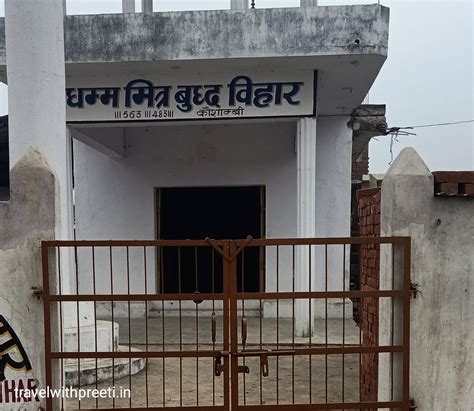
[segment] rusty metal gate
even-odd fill
[[[46,241],[42,248],[44,282],[45,366],[47,387],[73,388],[69,394],[47,399],[47,410],[79,409],[188,410],[238,410],[393,409],[409,410],[410,239],[405,237],[376,238],[277,239],[154,241]],[[383,265],[378,291],[367,291],[349,285],[348,274],[351,248],[370,245],[378,247]],[[363,344],[362,330],[352,319],[352,303],[365,300],[377,301],[378,313],[368,313],[380,328],[379,344]],[[364,356],[377,356],[379,394],[368,401],[362,394]],[[259,277],[260,290],[249,292],[245,285],[248,272]],[[259,267],[248,266],[245,259],[252,251],[264,256]],[[173,284],[165,284],[165,270],[168,280],[173,278]],[[76,396],[81,392],[86,395],[79,401]]]

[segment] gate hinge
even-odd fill
[[[416,299],[419,292],[421,295],[420,286],[419,284],[414,282],[410,282],[410,289],[412,293],[414,299]]]
[[[413,411],[417,409],[417,406],[415,405],[415,401],[416,400],[412,399],[410,401],[410,408],[409,406],[410,411]]]
[[[33,287],[31,288],[33,296],[36,296],[39,300],[43,295],[43,289],[39,287]]]

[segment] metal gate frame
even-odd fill
[[[159,249],[165,247],[206,247],[214,249],[219,244],[225,242],[213,242],[212,246],[210,240],[155,240],[152,241],[42,241],[43,294],[44,308],[45,354],[45,377],[46,387],[52,387],[56,388],[62,385],[64,372],[63,361],[67,359],[73,359],[79,361],[83,359],[96,359],[96,369],[98,359],[112,359],[112,366],[115,359],[129,359],[136,358],[137,354],[132,351],[122,352],[113,351],[109,352],[82,352],[79,344],[77,352],[65,352],[63,346],[62,303],[75,303],[77,307],[77,321],[79,325],[79,302],[94,302],[94,310],[96,302],[127,302],[130,308],[130,302],[145,302],[158,301],[163,303],[167,301],[191,301],[202,300],[222,301],[224,313],[229,311],[228,279],[227,264],[223,264],[223,293],[201,294],[165,294],[152,293],[138,294],[97,294],[94,286],[94,294],[63,294],[57,284],[61,284],[61,269],[60,250],[66,248],[74,251],[76,262],[78,249],[102,247],[109,248],[112,256],[112,247],[125,247],[127,251],[127,261],[129,248],[134,247],[145,248],[149,247]],[[189,350],[169,351],[164,349],[160,351],[148,350],[148,341],[146,351],[140,352],[139,357],[147,360],[153,358],[213,358],[216,365],[221,362],[223,393],[224,405],[185,407],[188,411],[224,411],[230,409],[230,366],[230,360],[227,354],[229,345],[229,332],[224,332],[222,336],[222,350]],[[64,401],[50,398],[46,398],[46,411],[64,410]],[[131,402],[129,408],[137,411],[154,410],[177,410],[183,407],[146,407],[132,408]],[[223,330],[229,330],[229,318],[226,314],[223,319]],[[75,277],[76,287],[79,283],[79,274],[76,267]],[[216,328],[213,320],[213,340],[216,340]],[[130,274],[127,262],[127,278],[130,285]],[[103,410],[115,410],[115,400],[113,408],[99,408]],[[93,268],[93,276],[95,285],[95,268]],[[112,324],[114,321],[114,312],[112,308]],[[60,365],[53,363],[60,361]]]
[[[409,370],[410,316],[410,300],[412,295],[410,274],[411,264],[411,237],[393,237],[359,238],[345,238],[281,239],[252,239],[232,241],[228,244],[229,250],[230,299],[231,365],[231,379],[238,382],[232,384],[231,395],[232,410],[260,411],[265,410],[280,410],[299,411],[340,409],[344,410],[355,409],[359,410],[366,409],[372,410],[384,408],[408,411],[412,409],[410,400],[409,387]],[[392,339],[391,345],[370,347],[328,347],[327,341],[325,347],[303,348],[294,347],[290,350],[238,350],[238,322],[237,303],[248,299],[271,300],[289,299],[293,301],[297,298],[317,299],[348,298],[380,298],[384,297],[401,298],[403,306],[403,339],[401,344],[395,346]],[[238,373],[249,371],[238,365],[238,357],[260,357],[262,376],[268,375],[268,357],[321,355],[325,356],[337,354],[368,354],[371,353],[377,354],[384,353],[399,353],[403,354],[402,375],[402,401],[335,402],[299,404],[273,404],[245,405],[239,404],[239,382]],[[323,246],[327,249],[328,245],[365,245],[368,244],[382,244],[397,245],[402,247],[403,264],[403,289],[396,290],[392,279],[392,290],[364,291],[328,291],[326,282],[326,291],[290,292],[278,292],[269,292],[250,293],[244,292],[238,293],[236,288],[237,282],[236,257],[247,247],[269,247],[292,246],[294,251],[294,246]],[[393,357],[390,370],[393,378]],[[246,332],[244,322],[242,332],[246,337]]]
[[[132,358],[138,356],[132,352],[81,352],[79,347],[78,352],[63,352],[62,343],[61,302],[75,303],[79,307],[79,302],[95,302],[101,301],[112,302],[140,302],[177,300],[181,301],[195,301],[197,297],[193,294],[95,294],[91,295],[73,294],[63,295],[56,284],[61,284],[61,264],[56,254],[60,248],[74,249],[77,259],[77,249],[81,247],[126,247],[128,257],[128,247],[149,247],[211,247],[222,256],[223,268],[223,293],[199,294],[199,300],[223,301],[223,321],[222,350],[193,351],[142,351],[139,356],[145,358],[213,358],[215,376],[222,376],[223,392],[223,405],[209,406],[178,407],[128,408],[139,411],[152,410],[226,410],[239,411],[281,410],[300,411],[323,409],[377,409],[384,408],[410,410],[409,377],[410,303],[412,293],[410,285],[411,241],[409,237],[289,239],[253,239],[249,237],[245,240],[203,240],[167,241],[163,240],[149,241],[46,241],[42,243],[43,285],[45,344],[45,367],[46,387],[58,387],[63,370],[53,362],[68,359]],[[238,332],[238,303],[247,300],[269,300],[322,299],[378,298],[399,298],[403,305],[403,341],[398,345],[367,347],[360,346],[324,347],[299,348],[293,346],[291,350],[251,350],[239,349]],[[260,357],[261,377],[268,374],[268,357],[294,356],[326,356],[336,354],[364,354],[366,353],[399,353],[403,354],[402,371],[402,389],[403,397],[401,401],[369,402],[335,402],[299,404],[245,405],[239,404],[239,374],[248,372],[248,368],[239,364],[239,357]],[[237,260],[246,247],[274,247],[289,246],[294,248],[298,246],[322,246],[326,247],[333,245],[354,245],[387,244],[402,247],[403,263],[403,289],[371,291],[329,291],[320,291],[262,292],[237,292]],[[64,408],[49,398],[47,398],[47,411]],[[242,320],[242,337],[247,334],[246,323]],[[215,342],[216,325],[212,318],[212,334]]]

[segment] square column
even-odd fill
[[[316,237],[350,237],[351,199],[351,170],[352,148],[352,131],[347,127],[348,117],[344,116],[331,116],[318,118],[317,142],[318,144],[316,176],[317,174],[316,188],[317,194]],[[325,264],[323,247],[318,247],[317,256],[316,274],[319,290],[324,291],[327,285],[328,291],[340,291],[349,289],[350,253],[346,248],[346,259],[344,268],[343,246],[329,246],[327,262],[328,266],[328,284],[325,284]],[[330,299],[328,302],[329,306],[328,315],[334,318],[341,318],[343,314],[342,310],[336,299]],[[352,315],[349,306],[350,299],[346,299],[346,319]],[[315,318],[322,317],[322,312],[317,310]]]
[[[153,12],[153,0],[142,0],[141,5],[142,3],[142,12],[145,13],[149,13]]]
[[[135,0],[122,0],[122,12],[125,13],[135,13]]]
[[[25,277],[24,291],[20,293],[26,297],[28,288],[39,283],[41,277],[40,240],[53,235],[58,239],[72,239],[72,201],[70,157],[70,140],[66,128],[64,35],[64,0],[23,1],[5,0],[5,30],[8,89],[10,152],[10,168],[14,170],[16,165],[27,164],[34,158],[39,162],[45,162],[55,177],[54,183],[50,181],[50,191],[38,193],[32,192],[30,197],[23,200],[31,208],[47,194],[49,205],[54,205],[54,209],[45,210],[40,207],[34,211],[42,215],[37,218],[42,222],[48,214],[53,214],[51,232],[38,232],[40,238],[29,239],[29,227],[22,228],[17,242],[26,244],[23,250],[24,255],[18,253],[18,259],[27,261],[30,265]],[[8,306],[12,308],[7,319],[14,327],[21,323],[19,331],[33,367],[32,374],[25,371],[23,378],[38,378],[40,388],[45,388],[45,377],[43,359],[45,337],[42,331],[38,331],[38,319],[22,313],[24,306],[15,296],[20,290],[11,288],[14,282],[2,282],[3,293],[11,289]],[[51,323],[54,330],[59,330],[58,310],[57,305],[51,307]],[[72,320],[76,318],[75,313],[63,306],[64,317]],[[62,284],[63,292],[68,292],[70,284],[65,273]],[[54,345],[58,343],[58,333],[53,331],[51,340]],[[0,312],[5,312],[4,299],[0,298]],[[56,378],[60,375],[58,364],[54,365]],[[62,270],[66,273],[67,264],[62,260]],[[15,409],[34,409],[26,405]],[[50,284],[53,291],[59,284]],[[18,268],[26,262],[18,261]],[[18,220],[19,227],[24,222]],[[32,330],[25,335],[24,330]]]
[[[297,238],[308,238],[315,237],[316,231],[316,127],[317,123],[316,118],[304,118],[299,120],[297,130]],[[306,246],[296,247],[296,291],[310,291],[315,289],[315,270],[310,258],[310,248]],[[314,332],[314,304],[310,304],[309,298],[302,300],[296,300],[296,336],[307,337]]]
[[[37,150],[56,176],[55,205],[55,240],[72,240],[73,236],[71,136],[66,127],[66,116],[65,93],[66,84],[64,46],[64,0],[43,0],[39,2],[23,2],[15,0],[6,0],[5,5],[5,26],[8,87],[10,150],[10,165],[11,169],[33,150]],[[69,252],[62,255],[61,261],[62,279],[61,289],[64,294],[75,293],[73,254]],[[64,303],[63,308],[64,328],[77,326],[76,303]],[[93,303],[80,303],[80,326],[92,325],[94,321]]]
[[[314,7],[318,6],[318,0],[300,0],[300,6],[303,7]]]
[[[250,9],[249,8],[249,1],[247,0],[231,0],[231,9],[242,10]]]
[[[65,84],[64,31],[64,17],[63,0],[44,0],[40,2],[25,2],[13,0],[6,0],[5,5],[5,24],[10,143],[10,170],[31,149],[38,148],[56,175],[59,183],[59,189],[56,194],[57,213],[56,218],[56,239],[72,239],[72,198],[70,158],[70,140],[66,128]]]

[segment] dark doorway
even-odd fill
[[[255,238],[264,238],[264,216],[265,192],[262,186],[248,186],[246,187],[202,187],[180,188],[161,188],[156,190],[158,221],[158,238],[166,240],[204,239],[208,237],[214,239],[242,239],[250,235]],[[179,249],[164,246],[158,259],[159,289],[165,293],[222,293],[222,265],[218,255],[212,255],[212,248],[193,248],[183,247]],[[247,248],[243,258],[238,259],[238,291],[259,292],[263,283],[263,255],[258,248]]]

